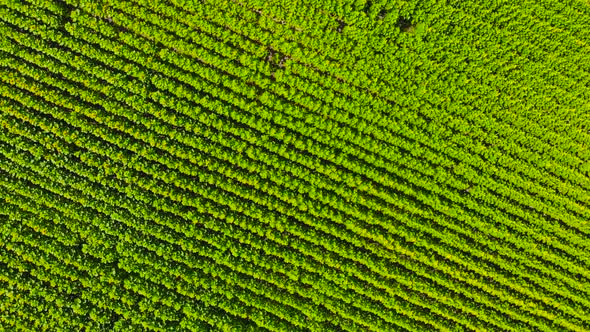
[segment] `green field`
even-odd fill
[[[115,0],[0,0],[0,331],[590,331],[590,3],[586,0]]]

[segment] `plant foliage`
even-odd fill
[[[0,13],[0,329],[34,331],[452,331],[590,331],[590,52],[590,6],[582,1],[503,1],[167,0],[1,0]]]

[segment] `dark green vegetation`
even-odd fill
[[[190,330],[355,331],[423,331],[446,330],[513,331],[590,331],[590,87],[590,4],[581,0],[466,1],[414,1],[258,0],[112,0],[1,0],[0,15],[0,329],[35,331],[186,331]]]

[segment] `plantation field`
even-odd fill
[[[590,331],[590,2],[583,0],[420,0],[0,0],[0,331]]]

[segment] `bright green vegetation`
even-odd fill
[[[589,331],[590,319],[590,3],[580,0],[425,1],[255,0],[1,0],[0,15],[0,331],[207,331],[211,330],[332,331]]]

